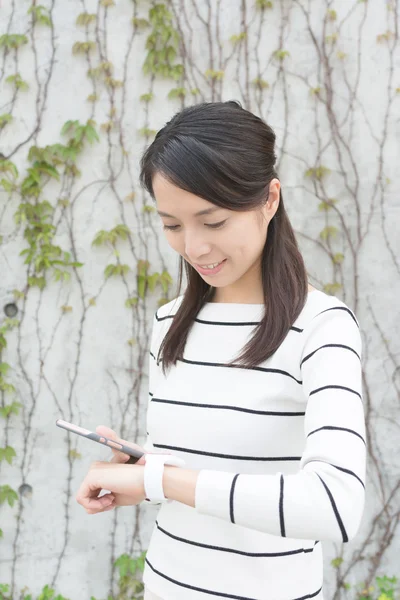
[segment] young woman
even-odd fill
[[[181,273],[184,265],[187,280],[185,293],[156,311],[151,347],[147,453],[136,465],[126,465],[127,456],[116,453],[112,462],[92,465],[76,497],[90,515],[147,500],[161,503],[147,555],[144,577],[146,600],[193,600],[225,598],[240,600],[298,600],[323,597],[322,540],[346,542],[355,537],[364,511],[366,451],[362,391],[360,331],[355,316],[343,302],[308,285],[306,272],[283,202],[279,179],[275,171],[274,132],[259,118],[233,101],[201,104],[184,109],[162,128],[142,158],[141,182],[155,200],[169,245],[180,255]],[[108,427],[98,427],[97,432],[119,439]],[[112,492],[98,497],[102,488]]]

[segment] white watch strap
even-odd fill
[[[145,456],[144,479],[144,488],[147,499],[153,502],[162,502],[166,500],[163,489],[163,481],[164,465],[170,465],[178,467],[182,467],[185,465],[185,461],[172,455],[164,454],[157,454],[147,453]]]

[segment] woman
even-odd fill
[[[94,463],[83,483],[76,499],[92,514],[148,500],[161,503],[147,555],[144,577],[146,600],[197,600],[209,598],[288,600],[324,597],[321,540],[346,542],[355,536],[363,514],[366,451],[361,378],[361,342],[357,319],[343,302],[311,287],[284,207],[279,181],[275,171],[274,132],[263,121],[234,102],[204,103],[184,109],[162,128],[142,158],[141,182],[156,202],[169,245],[180,255],[188,280],[184,294],[156,311],[151,347],[147,453],[136,465],[126,465],[127,456],[116,453],[112,463]],[[97,432],[119,439],[107,427],[98,427]],[[168,464],[168,452],[185,463]],[[102,487],[112,492],[97,498]]]

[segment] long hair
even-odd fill
[[[217,206],[234,211],[254,210],[264,205],[268,198],[269,184],[277,176],[274,166],[276,161],[274,132],[261,118],[246,110],[237,101],[203,103],[185,108],[174,116],[158,133],[143,155],[141,162],[140,182],[154,200],[153,177],[157,172],[174,185],[204,199]],[[269,224],[261,264],[265,310],[261,322],[256,326],[252,337],[232,364],[244,367],[254,367],[265,361],[278,349],[303,308],[307,297],[307,273],[280,193],[279,207]],[[187,285],[181,303],[161,344],[158,359],[163,361],[163,372],[182,358],[189,332],[199,311],[211,297],[214,290],[187,261],[180,257],[178,284],[178,296],[181,292],[183,268],[186,272]]]

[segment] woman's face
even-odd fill
[[[266,241],[268,224],[278,208],[280,182],[276,179],[271,181],[268,202],[260,209],[251,211],[239,212],[221,208],[191,193],[178,188],[157,173],[153,179],[153,187],[158,213],[162,220],[166,237],[169,245],[197,270],[203,279],[211,286],[217,288],[215,298],[220,302],[243,302],[257,290],[257,301],[263,302],[260,265],[262,252]]]

